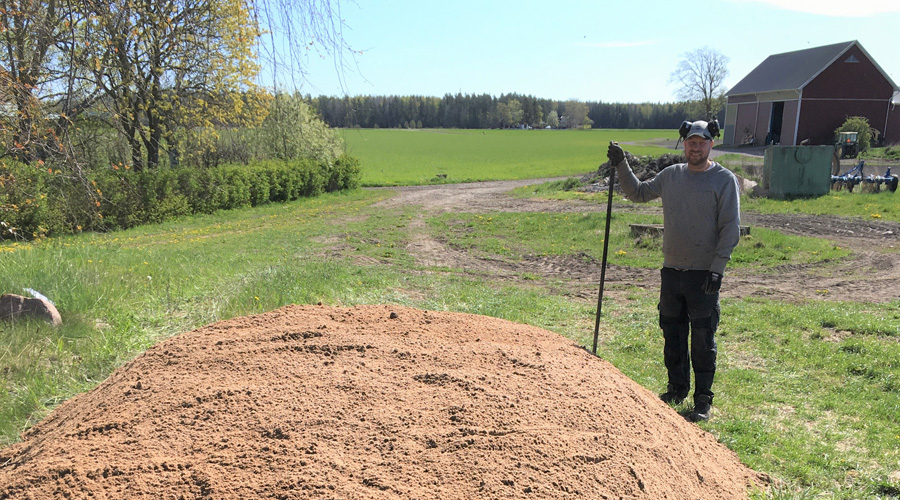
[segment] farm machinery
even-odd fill
[[[835,149],[839,152],[840,158],[856,158],[859,152],[858,137],[858,132],[840,132],[838,141],[835,145]]]
[[[879,191],[882,185],[885,185],[891,192],[895,192],[898,186],[898,176],[892,175],[890,167],[887,167],[885,174],[883,176],[873,175],[864,175],[865,160],[860,160],[858,164],[850,170],[841,175],[831,175],[831,187],[835,190],[839,190],[846,188],[848,192],[852,192],[857,185],[869,186],[872,191]]]

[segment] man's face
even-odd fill
[[[684,141],[685,155],[687,159],[689,166],[694,167],[699,167],[706,168],[708,159],[712,145],[712,141],[699,136],[692,136]]]

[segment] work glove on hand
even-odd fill
[[[703,284],[702,285],[702,289],[706,294],[711,295],[719,292],[721,285],[723,276],[721,274],[711,271],[709,271]]]
[[[608,157],[610,166],[616,166],[625,160],[625,153],[623,149],[615,142],[611,141],[608,150],[607,157]]]

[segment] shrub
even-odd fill
[[[328,169],[329,175],[326,188],[327,192],[332,192],[347,189],[355,189],[359,187],[359,182],[361,171],[358,158],[343,155],[338,158],[333,166]]]
[[[47,183],[53,174],[39,167],[28,166],[17,162],[8,163],[4,162],[0,166],[0,239],[30,239],[44,236],[49,233],[52,225],[51,205],[47,196]]]
[[[867,118],[858,116],[848,117],[844,123],[839,128],[835,130],[835,142],[837,142],[840,132],[858,132],[858,152],[861,153],[868,150],[872,139],[872,134],[870,125]]]
[[[343,144],[339,135],[324,123],[299,95],[291,95],[278,93],[270,105],[269,113],[261,127],[253,132],[259,134],[257,143],[265,145],[271,157],[286,160],[292,160],[300,158],[310,158],[331,164],[342,154]]]
[[[18,163],[0,163],[0,239],[27,239],[81,230],[110,230],[128,228],[147,223],[159,222],[183,215],[254,206],[270,202],[283,202],[359,186],[360,171],[358,159],[344,155],[331,162],[302,159],[269,162],[247,166],[233,164],[204,169],[186,167],[153,169],[136,172],[115,166],[89,171],[83,179],[60,175],[52,167],[48,170]]]

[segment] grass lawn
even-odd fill
[[[341,133],[346,143],[348,153],[363,159],[362,186],[390,186],[556,177],[572,175],[581,175],[594,170],[606,160],[606,149],[609,141],[632,142],[649,140],[660,136],[661,130],[592,130],[584,131],[548,130],[380,129],[343,129]],[[659,155],[670,150],[652,146],[629,146],[629,152],[640,155]]]

